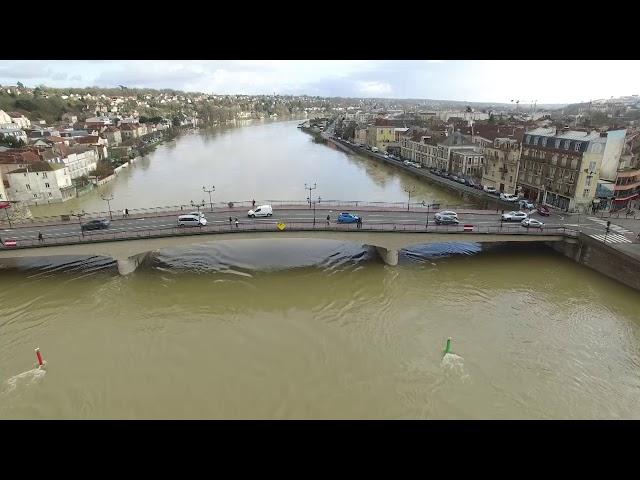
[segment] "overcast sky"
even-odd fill
[[[28,86],[43,84],[54,87],[116,86],[162,88],[222,94],[303,94],[325,96],[403,98],[419,98],[487,102],[508,102],[519,99],[521,103],[571,103],[640,93],[640,61],[453,61],[431,60],[412,61],[378,60],[352,61],[311,60],[299,61],[157,61],[97,61],[6,61],[0,60],[0,85],[14,84],[19,81]]]

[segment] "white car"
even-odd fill
[[[203,212],[193,211],[194,212],[189,212],[188,215],[192,215],[196,217],[205,218],[205,216]]]
[[[514,194],[505,193],[501,193],[500,195],[500,199],[503,200],[510,202],[514,202],[518,200],[518,196]]]
[[[449,211],[445,210],[437,213],[436,213],[435,217],[438,218],[439,216],[442,217],[452,217],[456,219],[458,219],[458,216],[456,212],[454,211]]]
[[[528,218],[526,218],[521,221],[521,225],[524,227],[529,228],[538,228],[542,229],[544,225],[544,223],[536,219]]]
[[[513,211],[506,213],[502,214],[501,219],[503,221],[521,221],[528,218],[529,217],[527,213],[518,211]]]
[[[248,217],[252,218],[261,217],[271,217],[273,213],[273,211],[272,206],[268,205],[262,205],[254,209],[248,211]]]
[[[484,186],[483,189],[486,193],[490,193],[493,194],[497,193],[497,191],[495,187],[489,186]]]
[[[528,200],[524,199],[519,201],[519,204],[521,208],[532,209],[536,208],[535,207],[534,203],[533,203]]]
[[[196,215],[181,215],[178,217],[177,224],[179,227],[186,226],[206,226],[207,222],[206,218],[202,217],[198,217],[196,211]]]

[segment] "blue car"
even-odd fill
[[[355,215],[345,212],[343,212],[338,216],[337,221],[339,223],[357,223],[359,219],[359,217]]]

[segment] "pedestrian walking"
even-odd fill
[[[327,227],[328,226],[330,226],[330,215],[327,215],[326,220]]]
[[[127,217],[126,216],[126,209],[123,209],[122,214],[123,218]]]
[[[255,208],[255,203],[256,203],[254,198],[252,201],[252,208]]]
[[[236,228],[239,228],[239,222],[237,216],[235,219],[235,224]]]
[[[361,229],[362,225],[362,221],[361,217],[358,217],[357,224],[357,229]]]
[[[43,241],[43,236],[41,232],[39,232],[38,235],[38,239],[41,244]]]
[[[232,225],[233,219],[230,215],[229,220],[230,227]]]
[[[125,216],[128,217],[129,215],[129,213],[128,208],[125,208]]]

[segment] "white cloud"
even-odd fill
[[[385,82],[368,81],[364,82],[358,82],[358,87],[359,91],[366,95],[370,95],[377,96],[390,94],[392,92],[392,88],[390,84]]]

